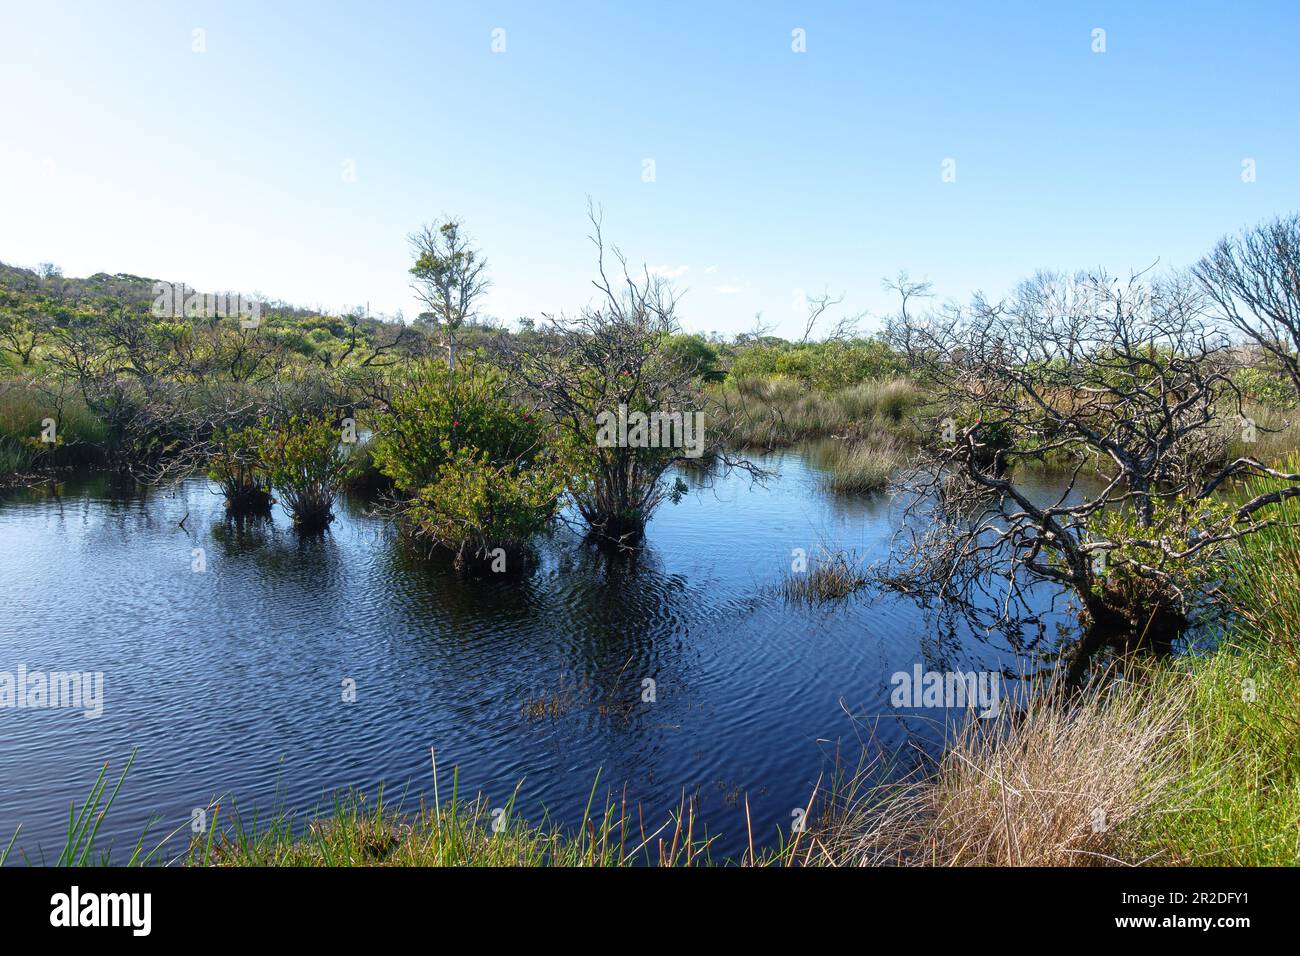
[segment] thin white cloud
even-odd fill
[[[705,274],[713,274],[719,272],[719,267],[716,265],[710,265],[704,269]]]
[[[736,294],[742,291],[742,287],[731,285],[724,285],[716,287],[715,291],[720,294],[727,295]]]
[[[688,271],[689,265],[680,265],[675,267],[665,266],[652,266],[648,267],[649,274],[669,279],[679,278]]]

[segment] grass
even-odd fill
[[[844,442],[826,439],[810,443],[806,447],[810,461],[816,466],[828,472],[825,483],[829,490],[842,494],[867,494],[885,490],[894,476],[907,466],[912,456],[912,447],[890,432],[878,432],[866,437]]]
[[[66,397],[60,414],[49,397],[24,378],[0,383],[0,485],[17,481],[46,467],[65,467],[87,464],[101,459],[108,432],[104,425],[77,397]],[[48,418],[58,419],[55,444],[41,444],[42,422]]]
[[[869,578],[853,557],[843,552],[823,551],[806,571],[790,571],[780,585],[780,593],[789,602],[809,605],[839,600],[867,586]]]
[[[1109,683],[1067,703],[1049,687],[1034,687],[1023,710],[1006,705],[990,720],[967,719],[929,774],[870,788],[841,821],[831,842],[840,864],[947,866],[1085,866],[1115,864],[1129,856],[1129,825],[1180,789],[1178,755],[1174,745],[1185,704],[1175,693],[1142,693],[1126,683]]]
[[[1179,726],[1174,770],[1181,785],[1134,822],[1135,845],[1142,856],[1170,865],[1269,866],[1300,865],[1300,669],[1293,654],[1276,644],[1251,644],[1231,642],[1212,654],[1189,661],[1185,685],[1187,698]]]
[[[714,397],[724,412],[724,427],[740,446],[775,450],[812,439],[831,437],[848,440],[889,432],[906,439],[912,432],[911,414],[923,404],[924,395],[911,381],[899,378],[863,382],[831,393],[817,392],[796,379],[776,376],[762,379],[743,379],[729,382],[714,390]]]
[[[583,867],[755,865],[764,866],[807,864],[814,861],[815,841],[801,831],[765,850],[756,849],[751,827],[747,849],[739,859],[715,860],[710,853],[714,839],[704,834],[691,800],[684,797],[666,819],[654,824],[623,798],[597,805],[598,774],[577,827],[563,828],[545,819],[535,826],[519,818],[515,810],[518,789],[496,808],[481,796],[467,800],[460,797],[458,772],[452,770],[450,794],[443,800],[434,757],[434,803],[411,814],[385,801],[382,787],[373,801],[356,792],[336,797],[326,812],[305,819],[278,809],[267,816],[246,818],[235,807],[225,812],[218,802],[205,809],[211,820],[179,853],[165,859],[162,849],[188,825],[173,830],[148,853],[143,835],[125,865],[337,867],[370,866]],[[134,761],[133,753],[112,791],[104,796],[109,779],[105,765],[81,808],[70,808],[68,835],[56,866],[109,865],[111,851],[96,844],[97,835]],[[0,866],[12,855],[20,830],[15,831],[0,859]]]
[[[524,867],[628,866],[635,863],[687,866],[708,861],[708,841],[695,838],[693,813],[689,809],[648,832],[611,802],[594,814],[591,800],[579,825],[571,833],[545,822],[535,827],[519,819],[515,812],[516,791],[503,806],[494,808],[480,798],[469,801],[458,800],[453,782],[452,798],[410,815],[385,803],[382,792],[373,802],[355,793],[336,800],[331,811],[299,827],[292,816],[280,815],[251,827],[237,817],[215,837],[194,840],[180,861],[188,865],[279,866],[469,866]]]
[[[1300,408],[1284,410],[1260,403],[1248,403],[1244,409],[1247,420],[1255,427],[1247,428],[1247,423],[1239,420],[1230,420],[1224,423],[1230,439],[1227,454],[1231,457],[1253,457],[1266,463],[1289,455],[1300,446]]]
[[[1228,600],[1242,618],[1242,633],[1252,634],[1262,642],[1290,642],[1300,635],[1300,534],[1294,526],[1300,524],[1300,502],[1290,498],[1272,509],[1272,516],[1277,523],[1249,537],[1235,556],[1224,586]],[[1282,487],[1282,483],[1257,479],[1247,484],[1243,494],[1249,497]],[[1300,455],[1292,455],[1276,463],[1281,470],[1290,472],[1300,467]]]

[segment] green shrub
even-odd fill
[[[407,529],[420,539],[451,552],[459,569],[500,571],[502,553],[509,556],[505,569],[515,570],[529,539],[552,518],[565,485],[565,473],[536,413],[508,399],[500,375],[465,354],[454,373],[442,362],[430,361],[414,367],[389,400],[387,412],[377,423],[373,449],[375,463],[405,497],[403,513]]]
[[[218,429],[212,439],[214,452],[209,460],[208,477],[220,486],[228,510],[233,514],[251,514],[265,512],[271,505],[271,483],[261,458],[261,446],[267,435],[263,429],[254,426],[241,429]]]
[[[671,336],[665,351],[668,360],[682,369],[691,371],[702,382],[720,382],[726,377],[719,367],[719,354],[717,349],[700,335],[679,334]]]
[[[792,345],[788,343],[767,343],[745,347],[739,350],[732,361],[729,373],[732,380],[778,375],[798,380],[805,385],[825,392],[841,389],[866,381],[896,376],[904,370],[902,360],[887,344],[875,338]]]
[[[269,483],[292,514],[295,527],[305,531],[323,530],[333,519],[332,505],[340,490],[347,462],[341,453],[341,430],[328,418],[317,419],[293,416],[285,426],[273,429],[265,420],[261,426],[257,452],[265,468]]]
[[[1234,385],[1248,398],[1273,409],[1290,409],[1296,406],[1296,391],[1291,381],[1279,372],[1265,368],[1251,367],[1237,370],[1232,377]]]
[[[453,553],[457,568],[499,572],[519,569],[518,556],[524,551],[530,538],[543,529],[552,516],[565,485],[565,475],[550,460],[536,461],[527,470],[512,462],[494,464],[486,452],[464,447],[454,451],[447,447],[448,458],[436,481],[420,489],[407,506],[406,517],[410,527],[418,536]]]
[[[427,361],[414,366],[395,388],[385,415],[375,424],[374,460],[400,491],[411,495],[440,479],[442,466],[463,447],[484,452],[495,465],[513,461],[526,468],[546,444],[542,424],[534,413],[508,400],[498,373],[464,356],[454,374],[442,361]]]

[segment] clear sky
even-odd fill
[[[407,233],[442,212],[461,216],[489,258],[494,285],[486,311],[504,320],[574,309],[591,299],[592,250],[586,239],[586,196],[604,205],[606,231],[633,260],[677,277],[687,330],[743,332],[758,311],[790,335],[801,289],[846,294],[846,306],[880,315],[893,304],[880,280],[901,270],[933,281],[940,297],[965,298],[977,288],[997,297],[1035,268],[1186,266],[1223,233],[1300,206],[1300,2],[766,3],[288,3],[0,2],[0,261],[28,265],[51,260],[71,275],[122,271],[336,308],[369,302],[373,311],[417,313],[407,283]],[[805,30],[806,52],[794,52],[793,30]],[[1255,182],[1242,182],[1245,159],[1254,160]],[[1096,28],[1105,30],[1105,52],[1094,52]],[[955,160],[955,182],[942,177],[946,159]]]

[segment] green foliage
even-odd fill
[[[1257,367],[1239,368],[1232,376],[1234,385],[1246,396],[1263,405],[1273,409],[1292,409],[1296,403],[1296,389],[1289,379],[1274,371]]]
[[[508,400],[499,373],[464,356],[454,374],[442,361],[429,360],[414,365],[393,390],[387,412],[377,420],[373,454],[378,467],[402,491],[411,495],[439,479],[443,466],[463,448],[484,452],[493,464],[516,463],[526,469],[545,446],[545,429],[535,413]]]
[[[1228,573],[1237,545],[1234,540],[1215,541],[1187,554],[1192,545],[1204,534],[1212,540],[1232,528],[1235,505],[1222,499],[1192,500],[1181,496],[1171,501],[1154,501],[1152,524],[1144,526],[1130,508],[1111,508],[1100,511],[1090,520],[1089,537],[1099,543],[1110,543],[1094,566],[1097,585],[1107,604],[1139,624],[1151,614],[1165,608],[1186,615],[1192,603],[1200,600]]]
[[[1245,538],[1231,556],[1232,566],[1226,577],[1225,588],[1233,608],[1249,622],[1251,632],[1276,640],[1293,642],[1300,638],[1300,530],[1300,500],[1289,498],[1275,505],[1269,516],[1273,524]],[[1261,478],[1247,484],[1245,494],[1251,497],[1280,490],[1287,486],[1286,482]],[[1278,464],[1281,470],[1292,473],[1300,468],[1300,455],[1294,453]]]
[[[453,553],[460,568],[492,563],[492,552],[499,548],[514,558],[552,517],[565,484],[565,474],[536,414],[506,397],[499,374],[478,362],[463,360],[454,373],[443,362],[429,361],[414,367],[389,400],[388,411],[377,423],[373,454],[377,466],[407,498],[404,513],[408,528],[418,537]]]
[[[677,334],[670,336],[665,349],[665,356],[668,361],[680,369],[692,372],[701,382],[720,382],[727,376],[719,367],[719,350],[700,335]]]
[[[900,373],[903,368],[902,360],[886,343],[876,338],[794,345],[787,343],[766,343],[744,347],[737,352],[731,364],[729,376],[732,380],[777,375],[789,377],[822,391],[835,391],[865,381],[889,377]]]
[[[271,482],[261,458],[261,446],[268,436],[263,428],[252,426],[241,429],[217,429],[212,440],[214,450],[208,462],[208,477],[221,487],[228,509],[233,513],[248,513],[264,511],[271,505]]]
[[[531,537],[542,530],[553,515],[565,485],[565,475],[549,456],[539,459],[526,469],[516,462],[494,464],[487,452],[463,446],[453,452],[448,441],[444,443],[448,458],[435,481],[418,490],[405,512],[412,529],[421,537],[452,552],[460,568],[488,566],[492,571],[515,570],[509,562],[522,552]]]
[[[328,418],[310,418],[293,416],[285,426],[274,428],[264,419],[259,431],[257,453],[265,468],[267,479],[292,514],[295,526],[303,530],[321,530],[333,520],[332,505],[340,490],[347,463],[341,452],[341,430]]]

